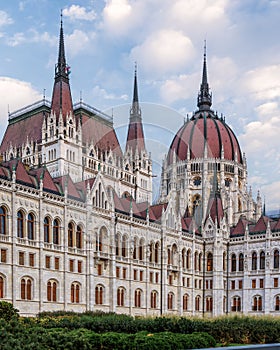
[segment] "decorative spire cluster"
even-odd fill
[[[205,40],[204,51],[203,71],[202,78],[202,82],[200,87],[200,91],[198,95],[197,104],[198,107],[200,111],[209,110],[212,104],[212,95],[209,91],[209,86],[207,78],[207,72],[206,53],[206,42]]]
[[[69,80],[68,76],[70,72],[70,67],[67,65],[65,55],[64,40],[63,25],[62,16],[62,12],[61,14],[61,22],[60,31],[59,44],[58,61],[55,67],[55,79],[63,78],[67,80],[68,81]]]

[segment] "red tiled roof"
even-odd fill
[[[224,216],[223,209],[222,201],[220,195],[218,194],[214,194],[216,195],[210,196],[210,197],[208,205],[208,212],[214,223],[217,219],[218,228],[221,221]]]
[[[255,225],[250,229],[250,233],[254,233],[265,232],[267,229],[268,222],[272,220],[266,216],[261,216]]]
[[[64,81],[62,78],[54,82],[51,109],[55,112],[57,119],[59,116],[61,110],[62,114],[62,115],[65,121],[65,119],[67,114],[72,113],[73,116],[73,107],[71,93],[69,82]]]
[[[64,176],[56,178],[55,179],[56,182],[59,183],[64,193],[65,193],[65,189],[67,185],[67,189],[68,197],[71,197],[79,200],[83,199],[74,184],[70,176],[68,175],[64,175]]]
[[[132,151],[134,155],[137,148],[138,153],[145,150],[145,146],[144,135],[143,129],[142,122],[138,121],[136,122],[130,122],[128,128],[127,140],[126,145],[126,149],[127,151],[129,147],[133,150]]]
[[[231,229],[231,236],[238,236],[243,235],[245,234],[246,226],[250,223],[247,219],[240,217],[238,222],[236,226]]]

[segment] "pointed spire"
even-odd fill
[[[198,108],[202,111],[209,110],[212,104],[212,95],[209,91],[209,88],[207,76],[207,71],[206,52],[206,41],[205,39],[204,51],[203,70],[202,78],[202,82],[200,87],[200,91],[198,95],[197,104]]]
[[[73,106],[70,88],[69,79],[70,67],[66,64],[64,41],[63,25],[62,16],[62,11],[61,13],[60,31],[59,40],[59,44],[58,61],[55,67],[55,80],[53,90],[51,109],[56,114],[56,118],[58,118],[61,113],[64,121],[65,121],[67,114],[72,113],[73,115]]]
[[[134,80],[132,105],[130,109],[130,117],[127,137],[126,150],[131,149],[134,156],[138,152],[139,156],[141,153],[141,151],[145,151],[145,144],[143,128],[142,122],[141,111],[139,104],[138,94],[137,73],[137,67],[135,63]]]

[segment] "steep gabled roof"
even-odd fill
[[[268,222],[273,220],[266,216],[264,216],[262,215],[254,226],[250,227],[250,234],[263,233],[265,233],[267,229]]]

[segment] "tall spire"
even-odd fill
[[[137,73],[137,67],[135,63],[134,80],[132,105],[130,109],[130,115],[126,147],[127,151],[130,147],[134,155],[135,154],[136,149],[140,155],[140,152],[145,150],[145,145],[143,127],[142,123],[141,110],[139,104],[138,94]]]
[[[137,75],[137,63],[135,63],[134,81],[134,85],[133,96],[132,106],[130,112],[131,116],[137,116],[141,117],[141,110],[139,106],[138,92]]]
[[[209,91],[209,87],[207,77],[207,71],[206,52],[206,41],[205,39],[204,50],[203,70],[202,78],[202,82],[200,87],[200,91],[198,95],[197,104],[198,108],[202,111],[205,110],[209,110],[212,104],[212,95]]]
[[[54,83],[51,108],[56,115],[58,117],[61,112],[65,120],[66,115],[73,112],[73,107],[69,81],[70,67],[67,65],[65,55],[64,38],[63,27],[62,14],[61,12],[60,30],[59,41],[58,60],[55,66],[55,79]]]

